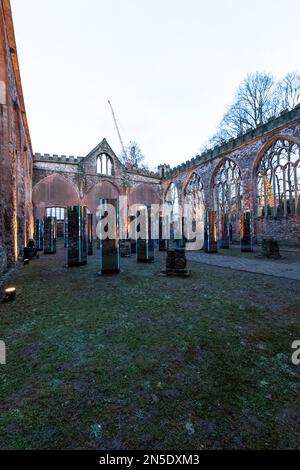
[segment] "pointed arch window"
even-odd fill
[[[190,178],[186,186],[185,191],[185,196],[186,202],[191,202],[192,204],[199,205],[203,205],[204,201],[203,185],[202,182],[201,178],[197,173],[193,173]]]
[[[184,211],[186,228],[185,229],[185,236],[189,239],[193,238],[191,234],[195,234],[197,231],[197,237],[201,236],[202,242],[198,239],[198,243],[203,243],[204,239],[204,193],[202,180],[199,174],[194,172],[190,177],[186,185],[184,192],[184,197],[185,207]],[[199,249],[201,249],[203,245],[199,245]]]
[[[165,198],[165,202],[170,206],[171,214],[171,222],[174,222],[178,219],[179,215],[179,197],[178,190],[175,184],[171,183],[167,191]]]
[[[110,176],[112,175],[113,167],[112,161],[110,157],[106,154],[103,153],[97,157],[96,170],[97,174],[107,175]]]
[[[167,216],[170,224],[170,235],[172,239],[178,240],[182,238],[182,230],[181,217],[179,196],[178,189],[176,185],[172,182],[169,187],[165,195],[165,200],[167,212]]]
[[[300,202],[299,194],[300,188],[300,148],[297,144],[286,139],[277,139],[269,147],[261,158],[257,171],[257,215],[262,217],[269,216],[279,216],[298,215],[300,212],[299,208]]]
[[[227,214],[230,220],[235,220],[239,215],[242,209],[243,201],[242,181],[241,172],[237,164],[233,161],[229,159],[226,159],[217,171],[214,177],[214,207],[219,217],[223,214]]]

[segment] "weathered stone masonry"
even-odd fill
[[[300,104],[294,110],[281,113],[279,117],[271,119],[265,124],[247,133],[229,141],[225,144],[196,157],[170,170],[166,167],[167,175],[164,185],[166,191],[172,181],[178,189],[180,200],[184,198],[184,188],[192,173],[195,172],[200,175],[203,183],[205,208],[213,210],[214,206],[213,199],[213,182],[215,173],[225,159],[231,159],[237,164],[241,171],[243,187],[243,204],[244,210],[252,210],[255,216],[257,212],[257,168],[262,156],[271,144],[278,139],[286,139],[300,146]],[[285,217],[254,217],[254,231],[255,241],[260,241],[264,237],[274,237],[283,243],[300,245],[300,215],[289,215]]]
[[[257,169],[262,157],[270,146],[279,139],[296,144],[300,149],[300,105],[291,111],[281,113],[279,117],[271,119],[265,124],[240,136],[181,165],[172,169],[167,165],[160,165],[158,174],[145,171],[125,169],[105,139],[85,157],[72,157],[53,155],[33,154],[25,109],[10,5],[9,0],[0,0],[0,256],[0,274],[17,261],[27,240],[33,235],[34,208],[37,217],[43,217],[47,208],[81,204],[85,205],[95,214],[100,198],[115,198],[121,195],[127,195],[129,204],[142,204],[161,203],[171,183],[175,183],[180,199],[183,203],[185,187],[194,172],[200,176],[203,188],[204,204],[206,209],[214,210],[214,178],[219,168],[226,160],[234,162],[240,170],[243,190],[243,210],[251,210],[254,214],[254,230],[255,240],[259,242],[263,237],[273,236],[281,242],[300,245],[300,206],[299,188],[293,189],[294,196],[289,196],[289,205],[291,200],[298,204],[297,210],[293,212],[287,210],[285,195],[285,215],[271,215],[258,216]],[[97,161],[104,154],[110,161],[112,172],[97,172]],[[236,218],[236,227],[233,227],[233,237],[237,242],[239,237],[238,228],[239,220]]]
[[[34,177],[33,202],[39,216],[43,216],[45,207],[63,207],[67,205],[81,203],[86,205],[92,212],[96,211],[100,197],[117,197],[121,195],[127,195],[129,204],[135,203],[148,204],[161,202],[164,198],[161,189],[161,184],[163,180],[165,192],[172,182],[177,186],[180,199],[183,203],[184,189],[189,179],[194,172],[200,175],[203,185],[205,209],[214,209],[213,192],[214,175],[224,160],[229,159],[237,164],[241,172],[243,191],[243,210],[252,210],[255,216],[257,212],[257,178],[256,171],[262,156],[271,143],[279,139],[286,139],[300,145],[300,105],[293,110],[284,113],[258,128],[247,133],[193,159],[173,169],[163,165],[159,167],[160,175],[126,170],[114,153],[105,139],[85,157],[72,157],[36,154],[34,158]],[[283,243],[300,244],[300,215],[289,215],[278,217],[254,217],[254,231],[255,241],[260,242],[263,237],[274,237]],[[103,152],[111,158],[113,166],[112,176],[96,174],[96,158]],[[239,218],[233,227],[233,240],[239,242]],[[162,178],[162,170],[165,170],[165,178]]]
[[[157,204],[161,202],[161,181],[159,175],[151,172],[125,169],[105,139],[85,157],[81,157],[35,154],[34,159],[33,184],[33,202],[37,217],[42,217],[45,213],[45,209],[51,207],[65,207],[69,205],[80,204],[86,205],[92,213],[96,213],[100,198],[116,198],[120,196],[128,196],[128,204]],[[112,174],[97,174],[97,158],[103,154],[109,157],[112,164]]]
[[[31,200],[33,163],[31,143],[26,116],[19,69],[10,4],[8,0],[1,0],[0,7],[0,273],[15,263],[27,240],[32,234],[33,225],[32,206]]]

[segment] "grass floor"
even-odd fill
[[[0,306],[0,339],[5,341],[7,349],[7,365],[0,366],[0,449],[46,448],[51,449],[199,449],[300,448],[300,367],[291,364],[292,341],[300,338],[300,282],[218,268],[198,263],[190,263],[191,278],[167,278],[157,276],[165,261],[165,254],[159,254],[153,265],[137,264],[134,258],[123,260],[123,273],[113,276],[97,276],[97,257],[90,258],[87,266],[67,270],[64,266],[64,251],[61,247],[57,256],[42,256],[27,267],[22,267],[11,281],[17,286],[17,300]]]

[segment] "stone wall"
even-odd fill
[[[231,159],[237,164],[241,171],[243,186],[243,210],[252,210],[257,215],[257,202],[256,169],[263,154],[272,142],[280,138],[284,138],[294,142],[300,146],[300,104],[294,110],[282,113],[279,117],[269,120],[269,122],[246,134],[230,141],[222,146],[204,153],[181,165],[170,170],[169,176],[164,182],[164,187],[166,192],[172,181],[178,189],[180,200],[184,194],[184,188],[190,176],[194,172],[200,175],[203,183],[205,207],[212,210],[214,206],[213,197],[213,186],[214,176],[219,167],[225,159]],[[281,242],[300,246],[300,227],[299,216],[288,216],[284,218],[262,218],[254,217],[254,234],[256,242],[260,242],[263,237],[272,236]],[[238,226],[233,228],[235,241],[239,239]]]
[[[197,157],[171,170],[167,169],[166,174],[172,174],[166,179],[161,179],[162,175],[125,169],[116,156],[105,139],[85,157],[72,157],[36,154],[34,158],[34,184],[33,201],[35,206],[40,208],[39,215],[52,201],[46,200],[41,190],[37,198],[37,189],[44,184],[50,185],[45,193],[50,194],[53,181],[50,177],[54,175],[64,177],[65,185],[61,186],[61,190],[56,190],[56,194],[60,193],[60,205],[68,205],[70,201],[66,194],[73,188],[77,195],[78,202],[87,205],[91,211],[95,211],[95,206],[100,197],[116,197],[127,194],[129,203],[139,203],[144,204],[157,203],[163,201],[162,181],[165,193],[172,181],[178,189],[180,200],[183,200],[184,189],[190,177],[194,172],[200,175],[203,185],[205,208],[214,209],[213,192],[213,183],[216,172],[225,159],[230,159],[236,163],[240,169],[243,183],[243,209],[257,213],[257,203],[256,170],[261,157],[270,144],[278,138],[284,138],[300,144],[300,105],[293,110],[285,113],[257,129]],[[273,236],[283,243],[289,243],[300,246],[299,217],[291,216],[284,218],[254,218],[254,235],[257,242],[267,236]],[[96,158],[103,152],[110,156],[113,163],[113,172],[112,176],[104,175],[98,175],[96,171]],[[238,218],[232,223],[233,242],[239,242],[240,234],[240,222]],[[52,203],[54,207],[56,202],[53,197]]]
[[[75,204],[84,204],[94,211],[100,197],[116,197],[122,195],[128,196],[129,203],[149,204],[162,202],[164,197],[163,188],[166,192],[172,181],[178,189],[179,199],[183,199],[184,189],[193,171],[200,175],[203,185],[205,209],[213,209],[213,183],[216,172],[225,159],[232,159],[241,170],[243,185],[243,208],[257,214],[256,168],[264,152],[273,141],[279,138],[289,139],[300,145],[300,105],[291,111],[283,112],[280,116],[271,119],[265,124],[200,155],[172,169],[167,165],[160,165],[158,174],[144,171],[126,169],[119,160],[105,139],[84,157],[37,154],[33,156],[22,90],[16,46],[9,0],[0,0],[0,189],[0,272],[15,264],[26,242],[33,234],[33,205],[38,217],[43,217],[46,207],[62,207]],[[272,236],[284,243],[300,245],[300,216],[268,218],[254,217],[254,234],[257,242],[266,236]],[[96,174],[97,157],[103,153],[111,158],[113,170],[111,175]],[[237,219],[233,231],[233,236],[238,242],[239,234],[239,223]]]
[[[279,217],[273,218],[269,217],[265,218],[259,216],[256,221],[256,237],[259,242],[263,237],[268,238],[272,237],[277,239],[281,243],[285,245],[300,246],[300,216],[290,216],[286,217]]]
[[[1,0],[0,5],[0,128],[0,252],[0,268],[2,272],[11,266],[15,264],[28,238],[32,236],[33,226],[33,218],[31,198],[32,188],[33,155],[26,116],[19,69],[10,5],[9,0]]]
[[[158,174],[146,171],[126,169],[104,138],[95,148],[84,157],[45,155],[38,153],[34,155],[33,184],[33,203],[38,217],[43,217],[46,207],[64,207],[75,204],[82,204],[87,206],[91,212],[95,213],[101,198],[116,198],[120,196],[127,196],[129,204],[136,203],[145,204],[160,203],[162,199],[161,180]],[[112,175],[97,174],[97,157],[104,153],[112,160]]]

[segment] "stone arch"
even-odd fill
[[[171,223],[174,223],[179,220],[180,214],[180,199],[178,187],[175,183],[173,179],[167,187],[164,193],[164,203],[168,205],[169,205],[170,211],[170,217]]]
[[[252,174],[254,178],[254,182],[255,184],[256,173],[263,157],[266,152],[276,140],[286,140],[299,146],[300,148],[300,140],[294,138],[294,137],[284,134],[278,134],[276,135],[275,135],[266,142],[262,147],[258,153],[254,161],[252,169]]]
[[[227,157],[221,159],[212,173],[210,191],[212,204],[212,208],[216,211],[217,215],[218,230],[219,234],[218,238],[220,239],[221,237],[222,226],[225,224],[230,233],[230,237],[231,241],[238,242],[240,238],[240,215],[243,209],[243,181],[241,168],[235,160]]]
[[[188,240],[195,239],[193,244],[190,247],[194,247],[191,249],[202,249],[204,242],[204,229],[205,211],[204,188],[203,181],[201,175],[195,171],[191,171],[187,176],[182,187],[182,199],[184,202],[184,235]],[[189,244],[188,244],[186,249],[189,249]],[[193,237],[196,232],[196,238]]]
[[[107,153],[103,152],[98,155],[96,159],[96,173],[99,175],[105,175],[112,176],[114,173],[114,163],[112,158]]]
[[[45,208],[50,207],[66,207],[66,206],[79,204],[80,199],[78,190],[74,184],[73,184],[64,177],[58,174],[53,174],[41,179],[34,187],[32,191],[32,198],[33,204],[37,211],[37,217],[42,217],[44,214]]]
[[[100,198],[109,199],[117,199],[120,195],[120,189],[113,183],[107,180],[103,180],[93,185],[85,195],[83,199],[83,204],[88,207],[91,213],[96,214],[98,206],[99,206]]]
[[[182,189],[183,194],[185,191],[185,189],[189,182],[195,172],[193,169],[191,172],[190,170],[186,177],[183,184]]]
[[[298,215],[300,212],[299,208],[300,170],[300,141],[288,135],[278,134],[269,139],[259,152],[253,166],[253,197],[257,216],[267,217],[278,217],[292,215]]]
[[[182,202],[186,202],[188,197],[192,197],[195,198],[197,194],[198,203],[200,201],[204,209],[204,205],[205,207],[204,186],[203,179],[201,175],[195,171],[191,171],[187,176],[182,187]]]
[[[160,204],[161,200],[160,195],[158,191],[158,185],[156,190],[152,185],[145,183],[141,183],[129,190],[128,197],[128,205],[137,204],[142,204],[148,206],[152,204]]]
[[[228,157],[223,157],[217,164],[213,170],[212,173],[210,180],[210,193],[213,198],[214,184],[215,178],[220,169],[225,163],[227,161],[231,162],[237,167],[242,177],[242,169],[236,160],[232,158]]]
[[[186,189],[193,178],[199,178],[200,182],[201,180],[202,191],[204,187],[204,184],[203,179],[201,174],[194,170],[191,170],[187,175],[184,181],[182,188],[182,194],[185,195],[186,191]]]
[[[163,194],[163,199],[165,203],[165,201],[167,196],[170,189],[172,185],[174,185],[177,191],[178,195],[178,198],[179,200],[182,192],[180,189],[180,188],[175,179],[172,180],[168,181],[167,185],[165,186]]]
[[[170,187],[173,182],[173,180],[169,180],[165,186],[164,189],[164,200],[165,198],[165,197]]]

